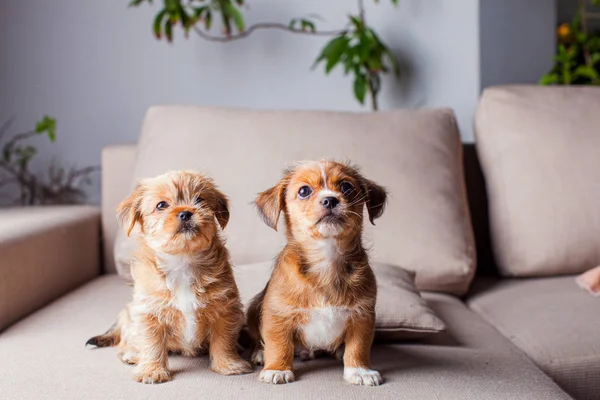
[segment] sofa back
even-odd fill
[[[130,193],[133,167],[135,163],[137,146],[135,144],[106,147],[102,153],[102,217],[103,239],[104,271],[111,274],[116,272],[114,257],[114,245],[119,229],[115,213],[118,204]],[[494,261],[490,239],[487,198],[485,182],[481,169],[474,144],[466,143],[463,146],[464,172],[472,224],[476,242],[478,264],[477,269],[477,275],[494,276],[498,274]]]

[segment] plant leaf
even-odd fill
[[[204,18],[205,26],[206,31],[210,30],[212,23],[212,13],[209,8],[208,10],[207,8],[206,14]]]
[[[581,65],[575,69],[574,74],[577,77],[590,79],[592,81],[596,81],[599,77],[599,75],[597,71],[593,68],[586,65]]]
[[[167,13],[165,9],[163,9],[156,15],[153,24],[153,31],[156,38],[160,40],[162,36],[162,28],[161,30],[162,25],[162,21],[166,15],[166,13]]]
[[[129,4],[129,7],[138,6],[140,5],[145,1],[147,0],[131,0]]]
[[[11,156],[12,152],[11,151],[10,146],[5,146],[3,150],[3,159],[6,163],[10,163],[11,161]]]
[[[56,139],[56,120],[46,115],[42,119],[37,122],[35,130],[36,134],[47,134],[51,142],[54,142]]]
[[[326,67],[326,73],[329,73],[334,66],[339,62],[341,57],[344,52],[348,48],[349,38],[343,35],[335,38],[328,42],[321,52],[320,56],[317,59],[314,64],[315,67],[320,61],[327,60]]]
[[[367,88],[367,84],[366,77],[362,74],[358,74],[355,76],[354,85],[354,94],[357,100],[362,104],[364,104]]]
[[[224,10],[223,8],[224,13],[228,15],[233,21],[235,25],[237,30],[240,32],[244,31],[245,27],[245,23],[244,18],[240,10],[230,3],[224,3]]]
[[[172,30],[173,24],[171,20],[169,19],[167,19],[165,23],[165,27],[164,28],[165,32],[165,36],[168,42],[172,42],[173,40],[173,34]]]
[[[301,22],[301,27],[302,31],[309,31],[314,33],[316,30],[315,24],[309,20],[303,19],[299,22]]]

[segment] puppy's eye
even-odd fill
[[[197,195],[194,199],[195,204],[197,204],[197,205],[203,202],[204,200],[204,199],[198,196]]]
[[[162,201],[157,204],[156,209],[159,211],[161,211],[169,207],[169,204],[167,202],[163,201]]]
[[[298,197],[301,199],[305,199],[309,197],[312,193],[313,192],[311,188],[308,186],[303,186],[299,189],[298,193]]]
[[[349,182],[345,181],[340,184],[340,188],[344,195],[347,196],[351,194],[354,190],[354,186]]]

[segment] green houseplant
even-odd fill
[[[573,21],[569,24],[561,24],[557,31],[557,53],[555,57],[555,63],[552,69],[540,79],[540,84],[545,85],[600,85],[600,34],[589,31],[589,20],[600,18],[600,12],[588,10],[588,1],[580,0],[578,11]],[[600,0],[591,0],[592,7],[600,5]]]
[[[161,4],[153,22],[153,31],[157,38],[172,42],[174,29],[181,28],[187,37],[191,31],[207,41],[228,42],[246,38],[257,30],[270,29],[281,30],[296,34],[330,36],[332,37],[319,54],[313,66],[324,65],[325,74],[329,74],[338,65],[344,66],[344,74],[353,76],[353,92],[355,97],[362,105],[369,95],[373,111],[379,109],[378,98],[381,87],[381,74],[392,73],[398,77],[400,72],[396,58],[387,46],[367,23],[363,0],[358,0],[358,14],[349,16],[347,25],[343,29],[332,31],[317,30],[315,18],[296,18],[287,23],[259,23],[247,27],[243,13],[246,0],[158,0]],[[214,35],[210,33],[214,20],[219,20],[221,27],[222,35]],[[153,3],[153,0],[131,0],[130,6],[139,6],[144,3]],[[397,5],[399,0],[390,0],[393,5]]]

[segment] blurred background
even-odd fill
[[[0,6],[0,122],[12,119],[10,133],[28,132],[44,114],[56,119],[56,143],[39,136],[31,139],[38,154],[31,161],[31,171],[44,171],[52,161],[65,168],[99,166],[101,148],[110,145],[136,142],[145,109],[154,104],[188,104],[275,109],[313,109],[370,111],[369,104],[361,105],[353,96],[352,82],[339,67],[326,76],[323,66],[312,69],[314,61],[330,38],[275,30],[257,31],[242,40],[225,43],[206,41],[191,32],[186,40],[181,29],[174,29],[172,43],[157,39],[152,32],[152,23],[163,1],[131,7],[127,0],[1,0]],[[456,112],[464,142],[473,141],[472,120],[479,94],[486,86],[509,83],[535,83],[552,68],[557,41],[556,28],[563,22],[571,21],[578,8],[578,0],[400,0],[396,7],[389,1],[365,0],[364,5],[367,24],[374,28],[398,61],[400,72],[399,79],[390,74],[382,76],[379,104],[381,110],[404,107],[452,107]],[[296,17],[311,16],[319,29],[331,30],[346,26],[349,14],[357,14],[357,2],[346,0],[247,0],[241,8],[247,27],[257,22],[287,22]],[[89,173],[90,183],[84,190],[90,203],[100,202],[99,172]],[[0,191],[15,190],[6,184]],[[218,26],[210,33],[220,34]]]

